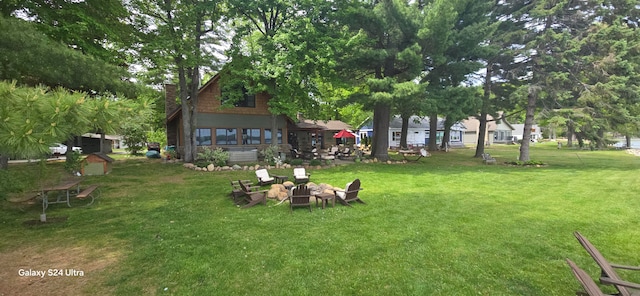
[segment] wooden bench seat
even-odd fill
[[[89,197],[91,198],[91,200],[87,205],[87,206],[92,204],[93,203],[95,199],[93,194],[95,190],[97,190],[99,186],[97,185],[92,185],[84,189],[79,193],[76,196],[77,199],[83,200]]]
[[[482,153],[483,163],[486,164],[495,164],[497,163],[495,158],[494,158],[488,153],[484,153],[483,155]]]

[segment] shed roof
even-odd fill
[[[107,162],[114,162],[114,159],[109,156],[106,154],[98,152],[88,155],[87,157],[94,156],[95,156],[106,161]]]

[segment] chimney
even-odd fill
[[[177,93],[177,89],[175,84],[166,83],[164,84],[165,92],[165,117],[167,117],[178,108],[178,104],[176,103]]]
[[[303,113],[299,112],[297,114],[297,119],[299,122],[303,121],[304,117],[303,119]]]

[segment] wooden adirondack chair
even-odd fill
[[[573,262],[569,259],[565,259],[571,268],[574,275],[578,280],[582,286],[585,292],[578,291],[575,295],[603,296],[608,295],[603,293],[595,282],[585,271],[580,268]],[[632,288],[640,288],[640,285],[628,282],[620,281],[615,281],[618,285],[627,287]],[[610,280],[609,278],[605,278],[604,281]],[[603,278],[600,278],[601,282],[603,281]]]
[[[248,189],[251,189],[251,184],[252,184],[250,180],[240,180],[232,181],[234,180],[230,181],[230,182],[232,189],[230,195],[234,202],[234,204],[238,204],[241,200],[242,201],[245,194],[240,185],[240,183],[243,183],[248,186]]]
[[[306,206],[308,207],[310,212],[312,211],[310,199],[311,195],[310,188],[303,184],[301,184],[292,189],[292,194],[289,199],[290,199],[290,208],[293,213],[293,207]]]
[[[251,207],[259,203],[266,205],[267,199],[267,194],[268,190],[256,191],[254,190],[250,187],[240,181],[239,180],[240,187],[241,187],[244,194],[244,201],[248,202],[241,208],[246,208]]]
[[[608,262],[600,252],[583,236],[577,231],[574,234],[578,241],[596,262],[601,270],[601,275],[600,282],[603,284],[607,284],[614,285],[619,292],[619,296],[629,296],[640,295],[640,285],[636,284],[636,287],[629,287],[628,285],[616,284],[616,282],[624,282],[617,274],[614,268],[632,270],[640,270],[640,267],[634,266],[621,265]],[[628,288],[637,289],[639,290],[634,291]]]
[[[352,183],[347,183],[345,190],[334,190],[335,198],[337,200],[344,205],[351,206],[349,203],[354,201],[365,204],[358,196],[358,193],[363,189],[359,187],[361,184],[359,179],[355,179]]]

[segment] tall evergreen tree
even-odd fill
[[[364,3],[350,7],[342,16],[341,22],[348,27],[352,35],[342,55],[337,59],[341,62],[339,71],[356,83],[366,89],[366,93],[361,94],[361,101],[366,108],[370,108],[374,110],[373,125],[374,134],[372,145],[372,156],[382,160],[388,160],[388,132],[392,108],[394,101],[401,97],[405,97],[408,90],[416,87],[413,81],[420,73],[422,69],[421,54],[422,49],[418,43],[418,32],[420,31],[422,18],[417,9],[406,1],[394,0],[384,0]]]

